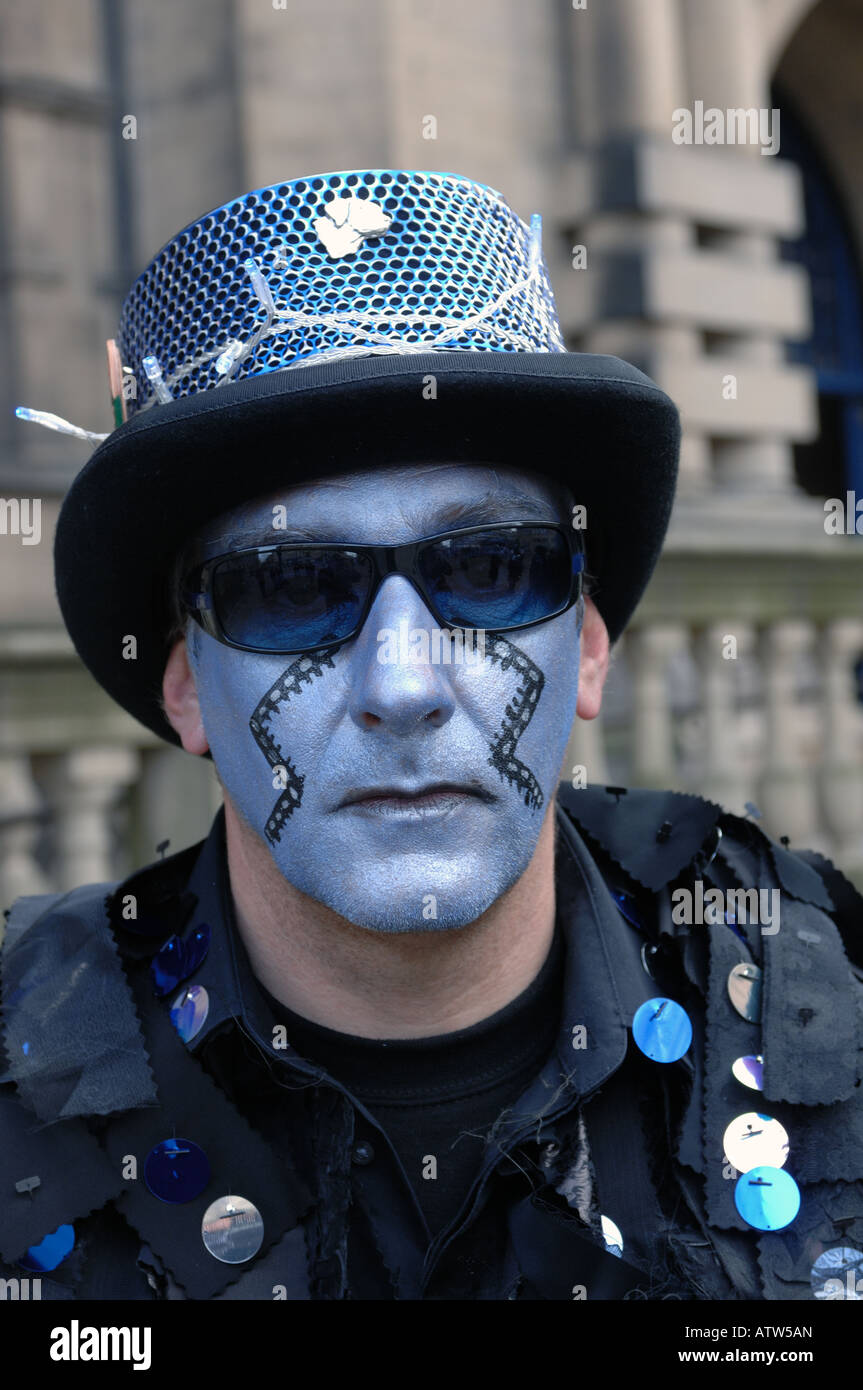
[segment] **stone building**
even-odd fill
[[[52,589],[51,536],[61,497],[90,448],[14,419],[17,403],[52,411],[96,431],[110,429],[104,341],[115,332],[120,298],[161,244],[186,222],[244,190],[308,173],[362,167],[417,167],[456,171],[500,189],[522,218],[542,212],[544,247],[569,348],[616,353],[639,364],[680,403],[685,429],[680,492],[665,555],[631,630],[618,646],[602,720],[575,728],[569,755],[593,780],[702,790],[735,811],[754,802],[768,831],[829,852],[853,875],[863,878],[863,541],[825,529],[825,499],[863,493],[863,333],[861,329],[863,6],[855,0],[376,0],[1,0],[0,26],[0,496],[41,503],[41,543],[28,543],[9,504],[0,536],[0,898],[114,876],[151,858],[166,839],[175,850],[201,837],[220,798],[210,765],[162,745],[110,703],[77,660],[61,624]],[[578,437],[543,439],[539,423],[536,449],[579,453]]]

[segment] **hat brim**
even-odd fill
[[[345,359],[253,376],[142,412],[116,429],[80,471],[63,502],[55,538],[55,576],[59,604],[73,643],[90,672],[121,706],[166,741],[180,742],[159,706],[170,622],[168,578],[176,552],[204,523],[247,499],[338,472],[424,462],[500,464],[547,475],[567,485],[587,511],[588,570],[598,582],[593,596],[613,641],[623,632],[659,557],[673,502],[679,446],[679,415],[673,402],[646,375],[616,357],[574,353],[462,352]],[[124,641],[136,637],[137,658],[124,659]]]

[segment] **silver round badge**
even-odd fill
[[[736,1059],[732,1065],[732,1073],[736,1080],[748,1088],[760,1091],[763,1090],[763,1057],[759,1055],[748,1055]]]
[[[230,1195],[217,1200],[207,1208],[202,1221],[202,1237],[204,1245],[213,1257],[224,1263],[237,1264],[250,1260],[260,1249],[264,1235],[264,1225],[259,1210],[244,1197]]]
[[[761,1008],[761,987],[762,971],[757,965],[747,962],[740,962],[732,968],[729,974],[727,986],[730,999],[737,1012],[746,1020],[755,1023],[760,1022]]]
[[[736,1117],[726,1128],[723,1138],[723,1148],[728,1161],[741,1173],[746,1173],[755,1168],[766,1166],[781,1169],[787,1160],[789,1145],[788,1134],[780,1122],[769,1116],[754,1112],[749,1112]]]

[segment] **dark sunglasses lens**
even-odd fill
[[[214,571],[212,585],[214,609],[227,638],[241,645],[275,651],[310,649],[348,637],[357,626],[370,585],[371,567],[367,558],[349,550],[310,547],[248,552],[222,560]]]
[[[553,615],[567,604],[571,591],[572,561],[565,537],[559,532],[541,526],[494,530],[450,537],[431,543],[420,554],[420,571],[442,618],[455,626],[493,629],[530,624]]]

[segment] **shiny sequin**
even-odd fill
[[[834,1246],[824,1251],[815,1261],[810,1271],[810,1281],[814,1297],[820,1300],[842,1300],[863,1301],[863,1252],[856,1248],[844,1246]]]
[[[151,970],[155,993],[160,997],[164,997],[195,972],[206,957],[210,942],[210,926],[202,923],[186,940],[175,935],[167,940],[152,961]]]
[[[737,1012],[746,1020],[755,1023],[759,1022],[761,1011],[761,971],[758,966],[749,962],[740,962],[732,968],[729,974],[727,986],[730,999]]]
[[[203,1027],[209,1013],[209,998],[207,990],[202,986],[194,985],[180,991],[170,1011],[170,1018],[176,1030],[184,1042],[190,1042],[196,1037]]]
[[[608,1252],[618,1257],[622,1257],[624,1245],[623,1237],[616,1223],[606,1216],[601,1215],[601,1228]]]
[[[144,1168],[144,1176],[147,1187],[154,1196],[167,1203],[178,1204],[194,1200],[206,1187],[210,1179],[210,1167],[206,1155],[200,1147],[188,1140],[171,1138],[156,1145],[147,1156]]]
[[[732,1072],[736,1080],[748,1088],[759,1091],[763,1090],[763,1057],[759,1055],[747,1055],[736,1059],[732,1065]]]
[[[780,1122],[770,1116],[755,1112],[749,1112],[736,1117],[727,1127],[723,1137],[723,1149],[728,1160],[741,1174],[766,1165],[779,1169],[783,1167],[788,1157],[789,1143],[787,1132]]]
[[[75,1234],[73,1225],[65,1224],[59,1226],[54,1232],[45,1236],[38,1244],[31,1246],[17,1262],[19,1266],[36,1273],[49,1272],[55,1269],[68,1257],[75,1245]]]
[[[670,999],[659,997],[642,1004],[634,1016],[632,1026],[633,1037],[640,1050],[653,1061],[667,1064],[676,1061],[686,1053],[692,1041],[692,1026],[686,1011],[679,1005]]]
[[[202,1238],[205,1246],[212,1256],[223,1263],[238,1264],[251,1260],[260,1248],[264,1237],[264,1225],[260,1212],[251,1202],[242,1197],[231,1195],[217,1200],[207,1208],[202,1221]]]
[[[800,1191],[794,1179],[782,1169],[766,1166],[762,1166],[741,1174],[736,1183],[734,1195],[737,1210],[747,1223],[757,1229],[767,1231],[782,1229],[794,1220],[800,1208]]]

